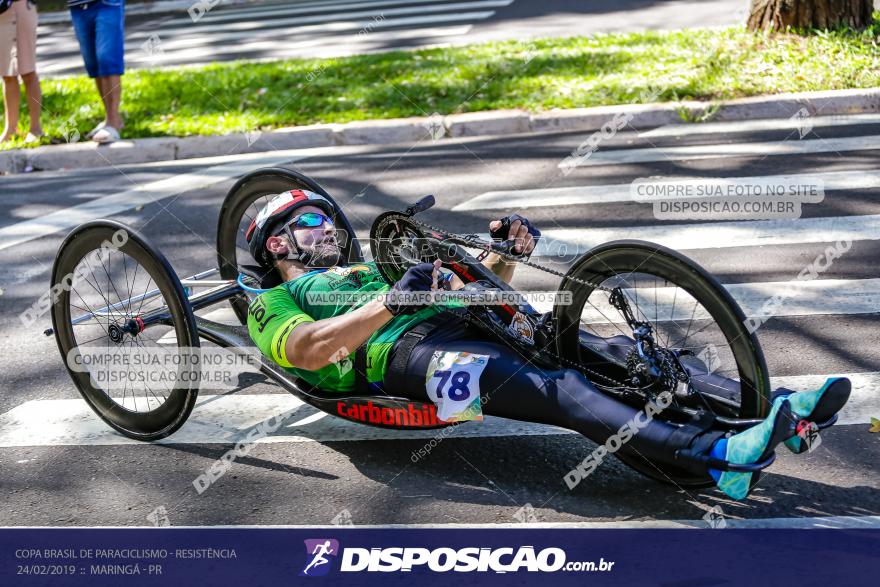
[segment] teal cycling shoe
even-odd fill
[[[829,421],[840,411],[849,399],[851,391],[851,381],[846,378],[829,378],[821,388],[815,391],[797,392],[785,396],[789,401],[795,419],[813,422],[820,425]],[[800,435],[797,434],[785,441],[786,447],[796,454],[804,453],[809,446]]]
[[[761,423],[731,437],[717,441],[711,451],[711,457],[738,464],[750,464],[759,462],[769,458],[776,446],[795,434],[797,419],[792,412],[790,403],[786,397],[779,397],[775,401],[768,417]],[[709,473],[715,479],[717,487],[733,499],[745,499],[752,487],[755,473],[732,472],[710,469]]]

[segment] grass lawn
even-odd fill
[[[132,70],[123,77],[123,111],[127,123],[123,137],[207,135],[297,125],[514,108],[531,111],[652,101],[715,100],[785,92],[880,87],[880,13],[876,13],[873,28],[863,32],[844,31],[814,32],[806,36],[753,34],[742,28],[611,34],[531,41],[514,41],[317,60],[294,59],[267,63],[233,62],[194,68]],[[74,127],[83,135],[103,118],[93,81],[84,77],[43,80],[45,129],[49,137],[61,138]],[[1,148],[23,146],[19,139]]]

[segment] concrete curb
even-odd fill
[[[451,115],[444,118],[444,125],[447,130],[447,136],[454,137],[513,134],[530,132],[530,117],[528,113],[518,110],[501,110],[497,111],[477,112]]]
[[[426,140],[446,140],[459,137],[500,136],[512,134],[569,131],[595,132],[606,124],[615,129],[621,128],[620,119],[636,130],[691,121],[729,121],[880,112],[880,87],[876,89],[811,92],[740,99],[716,103],[688,102],[609,106],[566,110],[555,110],[532,115],[520,110],[505,110],[384,120],[360,121],[343,124],[314,125],[216,136],[175,137],[139,139],[102,146],[88,142],[0,152],[0,173],[95,167],[289,149],[345,145],[411,143]]]

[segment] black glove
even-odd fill
[[[434,265],[430,263],[420,263],[409,268],[405,273],[392,287],[386,294],[384,305],[393,315],[413,314],[427,306],[413,303],[405,303],[405,294],[411,292],[428,292],[432,290]]]
[[[517,214],[512,214],[501,219],[501,226],[494,230],[490,230],[490,236],[493,240],[500,241],[507,241],[511,224],[516,220],[520,220],[521,224],[527,227],[528,233],[532,235],[536,246],[542,233],[537,228],[530,224],[528,219]],[[515,254],[513,250],[511,248],[511,254]]]

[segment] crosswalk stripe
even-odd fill
[[[487,19],[493,15],[494,11],[482,11],[443,15],[417,16],[379,21],[343,22],[334,22],[321,25],[305,25],[273,30],[273,34],[288,34],[307,39],[314,37],[316,41],[302,41],[306,45],[325,43],[328,47],[309,57],[334,57],[352,53],[328,43],[327,32],[357,31],[367,26],[371,26],[371,33],[351,40],[361,52],[363,43],[377,45],[384,51],[394,49],[384,45],[383,40],[399,38],[404,39],[410,37],[393,32],[379,30],[396,27],[418,27],[448,23],[472,22]],[[171,41],[159,41],[163,53],[154,58],[143,52],[129,52],[127,58],[139,63],[163,63],[186,59],[188,64],[199,63],[191,59],[199,56],[194,53],[183,53],[184,57],[178,57],[181,53],[181,48],[191,46],[195,52],[212,47],[215,43],[236,41],[253,38],[254,34],[247,31],[222,34],[208,34]],[[81,60],[77,55],[70,58],[46,63],[40,70],[49,74],[81,69]],[[275,59],[294,56],[283,52],[294,44],[280,44],[276,42],[273,46],[281,53],[271,57]],[[438,29],[425,36],[453,36],[455,32],[442,32]],[[236,53],[247,52],[251,43],[236,44]],[[129,47],[139,47],[143,41],[128,38]],[[265,47],[262,41],[254,41],[254,47]],[[458,32],[463,35],[470,31],[470,27]]]
[[[755,157],[869,150],[880,150],[880,136],[859,136],[842,138],[793,140],[783,141],[753,142],[707,145],[673,146],[630,149],[599,150],[591,153],[587,158],[577,161],[576,167],[584,167],[614,164],[622,164],[705,159],[727,157]],[[564,168],[570,165],[565,159],[559,163],[557,167]]]
[[[766,314],[761,307],[775,296],[783,294],[783,302],[774,308],[773,317],[797,317],[821,315],[833,315],[838,316],[880,313],[880,278],[864,279],[819,279],[804,281],[759,282],[728,284],[723,284],[740,306],[747,317],[761,317]],[[706,318],[703,308],[694,309],[693,300],[685,299],[682,291],[672,287],[656,287],[656,293],[654,287],[641,287],[636,283],[633,288],[623,288],[630,300],[645,300],[649,303],[640,310],[649,313],[651,320],[658,321],[673,319],[679,322]],[[620,313],[611,307],[603,297],[591,296],[590,301],[594,307],[587,306],[584,310],[583,321],[588,324],[607,324],[611,318],[615,323],[625,323]],[[530,305],[540,312],[552,311],[554,291],[525,291],[521,292]],[[211,320],[225,323],[238,324],[230,308],[225,307],[213,309],[203,316]],[[655,298],[658,308],[655,319],[654,304]]]
[[[188,49],[179,49],[154,56],[142,51],[133,51],[125,57],[129,62],[152,66],[160,64],[164,66],[190,65],[200,63],[205,54],[206,47],[210,49],[211,55],[234,54],[242,55],[246,53],[259,51],[264,54],[251,60],[257,62],[289,58],[295,55],[304,58],[333,58],[377,50],[386,51],[409,48],[406,43],[397,46],[396,42],[414,39],[426,41],[435,40],[434,45],[440,44],[446,37],[460,37],[467,34],[473,27],[472,25],[448,26],[435,26],[380,32],[370,35],[355,35],[329,43],[326,34],[297,35],[305,40],[280,45],[275,41],[256,41],[251,43],[217,47],[209,46],[212,40],[208,35],[203,43]],[[43,65],[40,70],[48,74],[81,69],[81,59],[72,57]],[[438,23],[437,19],[429,19],[433,23]]]
[[[259,443],[353,441],[395,439],[461,438],[575,434],[565,429],[486,416],[482,423],[469,423],[448,431],[428,430],[390,430],[366,426],[322,414],[293,396],[285,393],[274,394],[202,396],[186,424],[172,436],[162,440],[159,444],[231,444],[243,440],[251,429],[258,424],[284,414],[283,424],[272,434],[259,439]],[[0,447],[29,446],[108,445],[138,444],[138,442],[119,435],[97,417],[82,399],[34,400],[26,402],[0,416]],[[838,425],[869,424],[871,415],[880,416],[880,396],[875,391],[880,383],[880,372],[845,374],[853,381],[853,392],[850,400],[840,414]],[[801,390],[818,388],[830,375],[810,375],[804,376],[770,378],[773,386]]]
[[[373,15],[385,14],[383,8],[392,6],[433,4],[441,7],[445,4],[437,0],[382,0],[374,2],[354,2],[348,0],[326,4],[322,3],[303,3],[262,6],[232,11],[220,11],[212,10],[199,19],[198,23],[211,26],[221,22],[240,21],[282,16],[332,11],[341,18],[348,16],[348,10],[367,8],[373,10]],[[179,24],[185,26],[193,25],[192,19],[187,16],[164,24],[164,26]],[[510,0],[509,4],[516,0]]]
[[[304,425],[299,422],[314,415],[316,410],[289,393],[230,396],[200,396],[199,402],[188,422],[175,434],[158,442],[165,444],[194,443],[233,443],[242,439],[247,431],[258,423],[281,414],[292,414],[274,434],[263,438],[260,442],[290,442],[398,439],[431,439],[438,435],[438,430],[390,430],[371,427],[328,416],[315,419]],[[15,446],[74,444],[102,445],[133,444],[137,442],[117,434],[93,414],[83,400],[38,400],[27,402],[0,416],[0,447]],[[561,429],[488,417],[478,426],[462,426],[451,432],[456,437],[514,436],[569,433]],[[39,431],[32,428],[38,419],[43,422]]]
[[[649,241],[676,250],[690,250],[745,247],[771,245],[830,243],[845,240],[855,241],[880,239],[880,215],[850,216],[771,220],[740,221],[686,224],[668,224],[648,226],[597,228],[587,226],[577,229],[542,229],[542,236],[533,255],[539,257],[572,259],[597,245],[620,239],[635,239]],[[490,239],[488,232],[477,235],[484,240]]]
[[[295,161],[323,154],[329,148],[323,147],[312,149],[297,149],[240,155],[205,158],[201,160],[209,166],[198,171],[176,175],[160,180],[143,184],[119,193],[95,199],[85,203],[61,209],[38,217],[0,228],[0,251],[38,238],[74,227],[86,221],[109,216],[143,205],[192,190],[201,189],[246,173],[262,165],[268,166]],[[198,160],[192,159],[187,164],[198,164]]]
[[[762,306],[777,295],[782,295],[784,300],[780,305],[774,306],[773,317],[794,317],[820,315],[851,315],[880,313],[880,278],[855,280],[841,279],[725,284],[726,288],[738,303],[747,317],[761,317],[765,315]],[[703,306],[695,308],[693,300],[677,287],[640,287],[636,282],[635,287],[623,289],[636,310],[633,300],[639,301],[639,311],[647,313],[650,320],[658,322],[673,320],[685,324],[692,320],[701,320],[709,317]],[[607,296],[591,296],[589,305],[584,309],[582,320],[588,324],[619,323],[625,323],[624,317],[607,302]],[[540,298],[531,302],[534,308],[541,312],[551,311],[553,306],[546,296],[526,293],[525,298]]]
[[[359,35],[337,40],[330,44],[326,35],[316,34],[303,36],[308,39],[285,43],[280,49],[276,40],[251,42],[245,45],[239,44],[228,46],[210,47],[211,55],[217,55],[230,53],[243,54],[248,52],[261,51],[271,57],[274,51],[279,51],[278,55],[287,55],[292,49],[301,50],[316,47],[321,49],[322,54],[345,55],[364,51],[375,45],[386,49],[388,41],[397,41],[411,39],[427,39],[466,35],[473,25],[417,28],[383,32],[377,35]],[[192,48],[166,52],[158,59],[143,52],[138,52],[126,58],[130,61],[150,64],[159,62],[166,66],[175,63],[187,64],[204,57],[205,46],[201,45]]]
[[[456,17],[460,20],[471,18],[476,19],[487,18],[495,13],[491,11],[485,16],[477,16],[487,12],[473,12],[475,10],[508,6],[514,0],[476,0],[468,2],[461,2],[439,6],[425,6],[398,8],[382,11],[383,19],[376,20],[377,13],[373,11],[350,12],[344,15],[321,15],[272,20],[268,23],[261,21],[246,21],[217,26],[209,25],[202,27],[195,25],[194,30],[205,28],[219,40],[252,37],[255,30],[277,34],[279,29],[296,30],[311,25],[330,23],[338,24],[343,23],[358,24],[358,28],[369,26],[371,31],[375,29],[398,25],[389,25],[388,22],[401,22],[405,25],[406,18],[390,18],[415,14],[445,13],[446,21],[451,17]],[[149,31],[141,31],[127,36],[127,40],[148,38],[156,33]],[[434,17],[439,21],[442,15]],[[453,12],[471,10],[472,12]]]
[[[419,26],[443,23],[469,22],[487,19],[493,15],[494,11],[479,11],[451,14],[445,14],[387,19],[380,21],[367,20],[359,21],[340,21],[317,25],[300,25],[271,30],[273,35],[299,35],[308,32],[316,32],[320,33],[354,31],[362,30],[367,26],[371,27],[371,35],[379,34],[377,30],[395,27],[410,26]],[[200,36],[189,36],[184,39],[166,42],[161,40],[161,46],[164,52],[171,53],[174,47],[181,47],[197,45],[208,46],[220,42],[237,41],[243,39],[254,39],[254,33],[250,31],[208,34]],[[128,39],[135,44],[140,42],[137,40]],[[242,50],[246,49],[247,45],[241,45]]]
[[[632,183],[621,184],[580,186],[494,191],[486,192],[453,206],[452,211],[503,209],[519,209],[584,204],[588,205],[636,201],[631,193]],[[880,170],[848,170],[829,172],[738,177],[650,177],[651,182],[674,186],[734,186],[799,185],[820,186],[827,190],[848,190],[880,188]],[[676,199],[672,194],[667,197],[656,197],[651,200]]]

